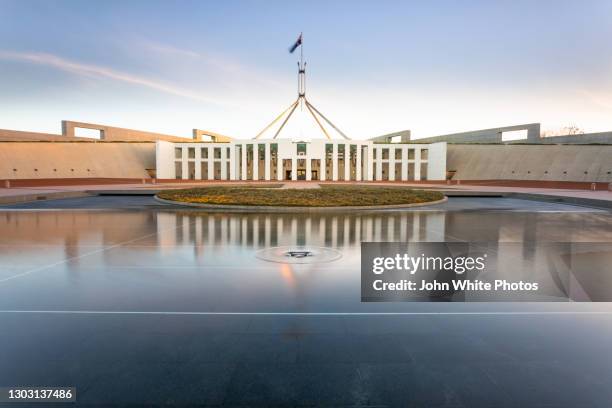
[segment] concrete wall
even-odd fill
[[[155,169],[155,143],[118,143],[100,142],[96,143],[86,142],[2,142],[0,146],[0,179],[33,179],[56,178],[149,178],[147,169]]]
[[[432,143],[437,142],[460,143],[538,143],[540,136],[540,123],[532,123],[526,124],[486,129],[457,133],[437,136],[418,139],[413,141],[419,143]],[[502,132],[518,131],[519,130],[527,130],[527,139],[508,141],[502,141]]]
[[[24,131],[20,131],[4,129],[0,129],[0,142],[5,141],[92,141],[92,139],[88,138],[68,137],[57,134],[53,134],[34,132]]]
[[[109,141],[149,141],[153,142],[159,140],[179,142],[185,142],[193,139],[186,137],[182,137],[138,130],[115,127],[91,123],[68,121],[63,120],[62,123],[62,135],[66,137],[75,137],[75,129],[78,128],[101,130],[100,140]]]
[[[566,145],[475,145],[447,144],[447,170],[456,172],[453,179],[468,180],[534,180],[559,181],[612,182],[612,146]]]
[[[569,144],[612,144],[612,132],[601,132],[597,133],[589,133],[574,135],[567,135],[555,136],[543,137],[538,140],[538,143],[543,144],[558,144],[562,143]]]
[[[440,143],[434,143],[429,145],[428,152],[428,180],[446,180],[447,158],[447,143],[442,142]]]

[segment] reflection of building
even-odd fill
[[[330,214],[203,214],[192,212],[183,213],[169,212],[156,212],[158,244],[162,247],[180,245],[194,245],[194,247],[221,246],[238,246],[260,248],[279,246],[317,246],[338,248],[359,246],[361,241],[444,241],[446,213],[442,212],[403,212],[355,213],[334,215]]]
[[[324,181],[399,180],[444,180],[446,173],[446,143],[423,144],[377,143],[370,141],[336,140],[317,139],[295,141],[286,139],[270,140],[229,141],[224,143],[174,143],[162,141],[157,141],[156,161],[157,177],[164,179],[227,180],[319,180]]]

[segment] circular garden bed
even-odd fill
[[[439,203],[445,201],[446,197],[442,193],[435,191],[415,190],[402,187],[352,186],[334,186],[322,185],[321,188],[298,189],[256,188],[241,186],[217,186],[187,189],[162,191],[157,194],[157,198],[164,202],[209,208],[220,207],[236,207],[240,208],[259,207],[318,208],[347,208],[392,207],[406,207]]]

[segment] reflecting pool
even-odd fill
[[[155,205],[146,198],[124,199],[125,209],[107,210],[103,198],[65,200],[39,204],[0,212],[0,385],[76,385],[79,403],[194,403],[206,405],[267,405],[510,406],[608,406],[612,398],[612,309],[609,303],[360,303],[360,242],[365,241],[435,241],[520,242],[529,251],[529,242],[612,242],[612,214],[588,208],[508,199],[451,199],[444,207],[337,214],[242,214],[208,213]],[[328,262],[271,262],[256,255],[270,247],[333,248],[341,256]]]

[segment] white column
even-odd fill
[[[291,180],[297,180],[297,159],[294,155],[291,160]]]
[[[325,146],[324,148],[324,153],[320,161],[319,176],[319,180],[321,181],[325,181],[326,177],[326,157]]]
[[[246,180],[247,178],[247,145],[242,143],[241,148],[241,180]]]
[[[252,179],[254,180],[258,180],[259,174],[258,169],[259,159],[258,155],[259,151],[258,144],[254,142],[253,147],[253,175]]]
[[[395,147],[390,147],[389,150],[389,181],[394,181],[395,179]]]
[[[265,153],[264,162],[265,167],[264,174],[265,180],[268,181],[270,180],[270,143],[266,143],[265,146],[264,155]]]
[[[312,165],[311,160],[307,154],[305,161],[306,159],[306,179],[307,181],[311,181],[312,180],[311,173],[312,168],[311,170]]]
[[[230,171],[229,180],[236,180],[236,164],[237,162],[235,152],[236,147],[233,143],[231,144],[230,145],[230,155],[229,159],[230,163]]]
[[[373,157],[374,147],[372,143],[370,143],[369,145],[368,143],[367,158],[367,166],[366,170],[367,170],[366,180],[368,181],[372,181],[373,179]]]
[[[279,153],[277,153],[277,179],[278,181],[282,181],[283,179],[283,161]]]
[[[208,149],[208,180],[214,180],[214,148],[209,146]]]
[[[332,158],[332,180],[334,181],[338,181],[338,146],[335,142],[333,145]]]
[[[349,144],[345,144],[344,159],[344,180],[346,181],[350,181],[350,146]]]
[[[415,163],[414,167],[415,171],[414,178],[416,180],[421,180],[421,149],[416,147],[415,152]]]
[[[402,153],[401,174],[401,178],[404,182],[408,180],[408,148],[406,147],[402,147]]]
[[[221,180],[226,180],[228,179],[227,170],[227,156],[226,158],[227,152],[227,147],[221,147]]]
[[[186,147],[182,147],[182,158],[181,162],[182,168],[182,179],[188,179],[188,150]]]
[[[357,145],[356,158],[356,179],[357,181],[361,181],[362,175],[361,166],[362,168],[362,154],[361,156],[362,151],[362,147],[361,145]]]
[[[376,180],[382,180],[382,148],[376,147]]]
[[[195,163],[194,161],[195,169],[195,178],[196,180],[200,180],[202,179],[201,172],[201,148],[196,146],[195,151]]]

